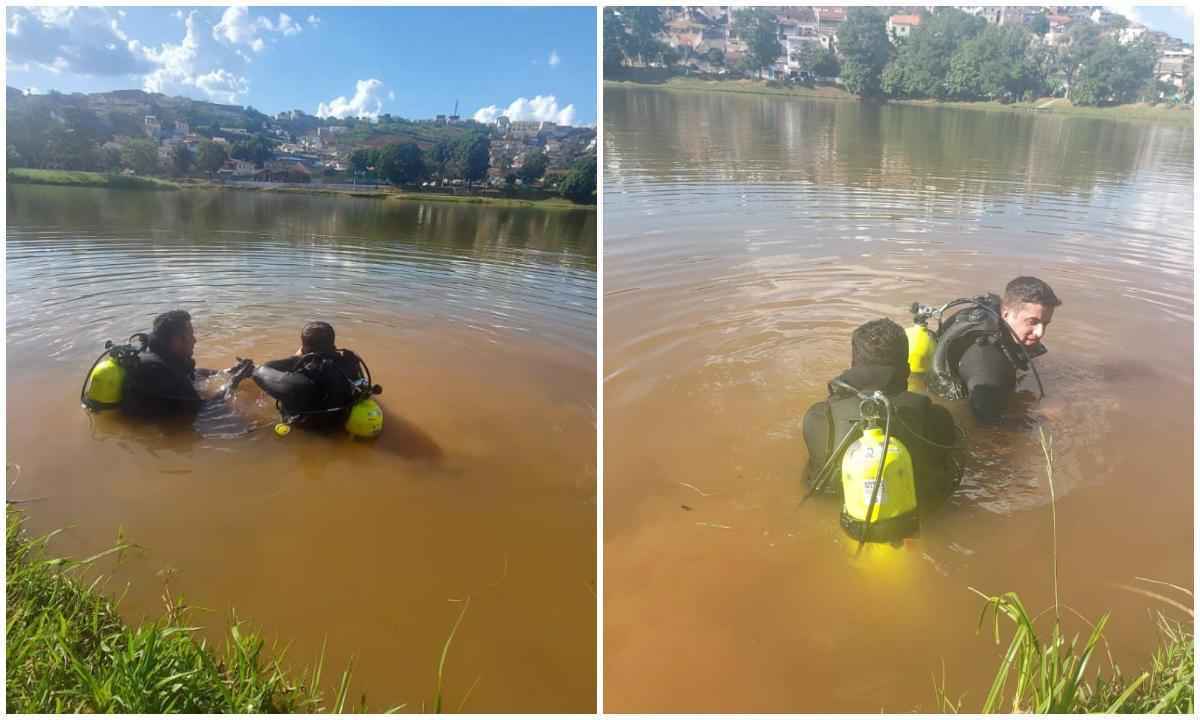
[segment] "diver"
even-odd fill
[[[283,421],[277,429],[294,425],[312,430],[325,431],[344,427],[355,437],[374,437],[382,428],[382,415],[374,401],[359,407],[362,401],[382,391],[379,387],[372,385],[366,365],[358,355],[347,349],[336,347],[334,327],[324,322],[309,322],[301,329],[301,346],[295,356],[268,362],[257,367],[252,375],[257,385],[276,401]]]
[[[995,424],[1001,421],[1018,381],[1018,373],[1034,369],[1031,360],[1048,352],[1042,342],[1056,308],[1062,304],[1049,285],[1036,277],[1020,276],[1007,283],[1003,299],[995,294],[952,302],[940,309],[921,308],[922,312],[938,314],[954,304],[967,306],[939,325],[936,344],[927,384],[934,394],[947,399],[967,399],[974,417],[983,424]]]
[[[117,404],[124,415],[142,418],[157,418],[195,416],[205,400],[229,397],[240,381],[249,376],[253,368],[253,361],[240,359],[237,364],[225,371],[231,375],[230,381],[212,398],[203,398],[195,385],[195,380],[209,377],[222,371],[196,368],[193,354],[196,341],[190,315],[184,310],[171,310],[156,317],[150,335],[139,335],[145,343],[143,350],[128,353],[124,363],[125,370]]]
[[[803,437],[810,453],[804,478],[812,491],[814,483],[821,482],[821,489],[841,492],[841,483],[817,476],[839,468],[845,448],[862,436],[862,396],[879,391],[890,403],[890,435],[900,440],[911,456],[916,499],[919,504],[936,504],[951,495],[961,480],[961,434],[948,410],[933,403],[928,396],[908,391],[908,338],[903,328],[890,319],[879,319],[862,324],[851,335],[851,366],[828,384],[829,398],[810,407],[803,418]]]

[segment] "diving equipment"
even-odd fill
[[[257,367],[253,374],[254,381],[274,399],[282,421],[276,425],[276,435],[284,437],[295,422],[303,422],[306,418],[335,420],[335,416],[345,415],[341,425],[353,438],[372,439],[381,434],[383,427],[383,411],[373,396],[382,393],[382,388],[372,383],[369,367],[358,355],[349,350],[341,349],[331,354],[310,353],[300,357],[266,363]],[[334,390],[329,387],[330,382],[346,384]],[[351,379],[351,374],[366,376]],[[332,402],[334,407],[321,407]]]
[[[138,363],[140,354],[146,350],[148,342],[147,335],[140,333],[131,336],[126,344],[116,345],[111,341],[105,341],[105,350],[94,362],[86,375],[80,396],[81,404],[90,411],[100,411],[118,407],[122,400],[127,370]],[[134,340],[140,341],[140,346],[133,345]]]
[[[842,527],[862,544],[869,541],[889,542],[915,534],[919,528],[916,491],[912,458],[907,448],[900,439],[891,435],[890,428],[892,411],[885,394],[878,392],[863,397],[861,408],[866,426],[861,436],[846,450],[841,463],[841,477],[843,492]]]

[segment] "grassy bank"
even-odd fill
[[[1050,713],[1195,713],[1194,659],[1194,627],[1165,617],[1160,611],[1157,616],[1158,645],[1144,666],[1133,678],[1125,675],[1109,654],[1107,673],[1097,655],[1102,643],[1107,647],[1103,634],[1108,614],[1093,623],[1059,601],[1057,562],[1057,541],[1052,442],[1043,432],[1041,436],[1050,490],[1050,518],[1053,542],[1051,559],[1054,605],[1043,612],[1031,615],[1014,592],[992,597],[970,588],[986,601],[979,620],[981,629],[991,614],[993,640],[1000,645],[1002,618],[1012,624],[1012,636],[979,712]],[[1192,591],[1169,583],[1137,577],[1139,585],[1122,587],[1178,609],[1192,619]],[[1081,644],[1075,635],[1068,642],[1063,624],[1063,610],[1067,610],[1086,627],[1087,639]],[[963,710],[964,699],[952,700],[946,692],[944,679],[936,690],[941,711],[956,712]],[[1038,621],[1051,613],[1052,626],[1048,635],[1038,632]]]
[[[84,586],[76,573],[99,559],[128,550],[124,544],[81,562],[48,556],[46,545],[49,538],[31,538],[23,531],[20,514],[10,508],[7,512],[6,557],[6,709],[8,713],[91,712],[148,713],[280,713],[340,711],[346,709],[350,672],[343,672],[336,696],[327,704],[321,694],[321,661],[304,678],[291,678],[281,667],[282,653],[268,660],[263,641],[236,622],[229,626],[222,655],[195,638],[196,627],[188,626],[181,602],[165,591],[166,618],[133,629],[122,622],[113,603],[98,591],[100,580]]]
[[[11,184],[37,184],[63,186],[137,190],[177,190],[181,187],[175,183],[154,178],[136,176],[114,175],[80,171],[46,170],[23,168],[7,169],[7,181]]]
[[[1017,102],[1006,104],[994,101],[967,102],[926,100],[891,100],[890,103],[928,107],[950,107],[960,109],[995,112],[1046,114],[1128,121],[1147,121],[1191,126],[1195,121],[1192,106],[1153,106],[1142,103],[1109,107],[1075,106],[1065,98],[1041,98],[1031,102]],[[831,100],[857,100],[857,97],[837,87],[825,86],[805,87],[760,80],[732,79],[711,80],[657,73],[638,73],[619,76],[605,81],[605,87],[636,86],[683,92],[709,92],[826,99]]]
[[[247,184],[224,184],[201,181],[190,181],[183,186],[189,189],[203,189],[303,194],[403,201],[420,201],[471,204],[499,207],[526,207],[553,210],[596,210],[596,205],[579,205],[559,196],[541,199],[480,195],[456,195],[436,193],[408,192],[391,189],[372,189],[365,187],[360,190],[324,187],[320,184],[304,185],[274,185],[258,186]]]

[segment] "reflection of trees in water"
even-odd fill
[[[531,251],[524,261],[594,269],[597,243],[595,211],[496,207],[464,203],[404,202],[297,194],[226,191],[141,192],[24,186],[8,189],[7,198],[10,222],[28,225],[54,225],[59,229],[115,237],[144,237],[148,229],[156,241],[199,247],[226,246],[235,251],[249,236],[266,237],[297,248],[324,247],[352,255],[360,253],[367,244],[410,245],[433,255],[449,250],[483,260],[511,260],[513,251]]]
[[[1189,129],[1055,115],[1034,116],[1022,113],[728,94],[677,93],[637,89],[610,89],[606,91],[606,137],[611,166],[630,166],[659,181],[694,179],[740,183],[801,182],[826,185],[922,191],[928,189],[972,196],[1000,196],[1026,192],[1092,193],[1097,186],[1129,181],[1135,173],[1168,160],[1191,159],[1192,139]]]

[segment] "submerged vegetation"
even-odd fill
[[[347,704],[352,669],[342,672],[334,697],[328,703],[321,692],[324,651],[311,671],[296,679],[281,667],[285,651],[266,651],[265,642],[234,618],[228,629],[222,654],[194,636],[200,628],[186,624],[187,610],[181,599],[164,592],[166,618],[134,629],[124,624],[111,601],[98,591],[99,578],[85,586],[76,572],[102,558],[123,553],[132,546],[123,543],[81,562],[47,556],[46,544],[54,534],[31,539],[23,529],[21,514],[8,508],[6,535],[6,711],[10,713],[89,712],[148,713],[271,713],[366,712],[365,695],[354,708]],[[438,670],[439,691],[435,701],[440,708],[441,680],[448,640]]]
[[[1096,656],[1109,617],[1107,613],[1094,623],[1072,611],[1091,630],[1082,646],[1077,635],[1068,640],[1063,629],[1061,611],[1068,608],[1060,603],[1057,576],[1057,536],[1054,497],[1052,441],[1042,432],[1041,437],[1051,495],[1052,551],[1054,606],[1032,616],[1014,592],[992,597],[971,588],[986,601],[980,620],[981,628],[991,613],[993,638],[999,646],[1002,615],[1015,627],[1012,638],[1002,658],[980,712],[1049,713],[1195,713],[1194,656],[1194,629],[1157,613],[1158,645],[1147,668],[1130,680],[1108,654],[1109,673],[1104,673]],[[1193,611],[1182,602],[1141,587],[1123,587],[1170,605],[1193,617]],[[948,697],[944,681],[937,691],[941,711],[959,712],[964,702]],[[1038,633],[1037,620],[1053,610],[1054,624],[1047,639]],[[1137,581],[1170,588],[1192,600],[1192,592],[1182,587],[1140,577]],[[1088,667],[1097,668],[1089,681]]]

